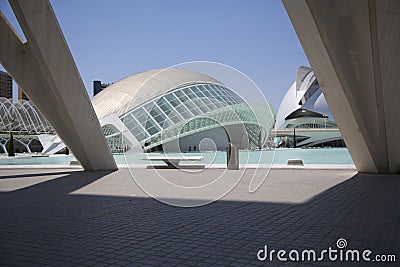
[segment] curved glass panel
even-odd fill
[[[260,110],[264,118],[266,110],[272,111],[269,105],[263,104],[255,104],[250,107],[242,98],[231,90],[218,84],[208,83],[196,83],[171,90],[163,95],[150,100],[130,110],[120,117],[127,128],[136,138],[140,143],[144,149],[152,148],[177,137],[178,135],[182,137],[197,132],[221,126],[221,122],[226,125],[240,123],[244,125],[250,140],[251,149],[259,146],[262,128],[269,129],[273,123],[273,116],[266,122],[260,122],[260,116],[255,116],[256,110]]]

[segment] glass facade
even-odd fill
[[[250,148],[259,148],[266,135],[266,130],[272,127],[274,119],[271,109],[267,104],[247,104],[238,94],[216,82],[208,82],[187,83],[146,101],[139,105],[129,109],[117,118],[118,128],[114,121],[108,121],[101,127],[112,152],[117,153],[125,152],[134,146],[146,151],[176,139],[227,125],[242,125],[244,130],[243,135],[247,137]],[[22,136],[36,136],[42,134],[54,134],[52,127],[30,102],[23,100],[13,103],[10,99],[0,98],[0,132],[5,136],[1,136],[0,146],[4,152],[10,130],[11,131]],[[25,143],[21,141],[27,147],[26,151],[30,151],[28,146],[32,138]],[[125,138],[128,132],[130,138]],[[271,112],[266,115],[266,111]],[[262,118],[267,118],[264,122]]]
[[[120,118],[129,131],[134,135],[141,145],[143,149],[147,150],[174,139],[185,136],[208,129],[219,127],[222,125],[239,123],[244,125],[250,138],[250,144],[258,147],[260,143],[259,139],[261,130],[260,119],[255,115],[254,110],[259,110],[265,114],[266,108],[270,111],[270,106],[258,104],[252,106],[248,104],[239,96],[231,90],[219,84],[209,83],[198,83],[176,88],[162,95],[152,99],[130,110],[127,110]],[[103,126],[103,130],[113,152],[122,152],[126,149],[126,145],[122,142],[116,142],[116,133],[110,131],[107,126]],[[271,118],[267,124],[273,124],[273,116],[271,112]],[[114,145],[118,143],[119,147]]]

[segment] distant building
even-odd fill
[[[29,101],[29,100],[28,96],[24,93],[20,86],[18,86],[18,100],[22,100],[20,99],[24,100]]]
[[[13,80],[11,76],[7,73],[2,71],[0,71],[0,97],[4,97],[8,99],[12,99],[13,95]]]
[[[94,80],[96,81],[93,81],[93,96],[97,95],[100,92],[110,85],[110,83],[102,83],[102,82],[98,80]]]
[[[277,145],[283,147],[346,147],[343,139],[329,108],[320,86],[312,69],[308,67],[301,66],[298,70],[296,80],[286,93],[280,105],[276,118],[276,129]]]

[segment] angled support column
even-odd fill
[[[400,143],[397,136],[400,131],[400,106],[398,100],[400,96],[398,85],[400,81],[399,69],[400,65],[400,54],[397,50],[400,45],[400,3],[394,0],[366,0],[352,1],[332,0],[328,1],[310,0],[283,0],[286,9],[301,43],[323,91],[328,104],[341,132],[358,171],[362,172],[385,173],[400,173]]]
[[[31,1],[27,0],[9,0],[10,4],[27,39],[27,43],[24,43],[3,15],[0,16],[0,62],[20,86],[24,88],[26,94],[46,118],[63,141],[68,146],[85,170],[115,170],[117,167],[102,133],[98,120],[84,86],[54,13],[48,0]]]

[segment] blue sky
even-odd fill
[[[51,2],[89,94],[92,95],[92,81],[98,79],[104,82],[114,82],[132,74],[156,68],[162,68],[190,61],[211,61],[225,64],[235,68],[246,74],[259,86],[269,103],[277,110],[284,94],[295,79],[297,68],[301,65],[309,65],[307,60],[281,1],[254,0],[250,1],[240,0],[197,0],[141,0],[107,0],[51,0]],[[1,0],[0,9],[11,21],[14,26],[16,23],[6,1]]]

